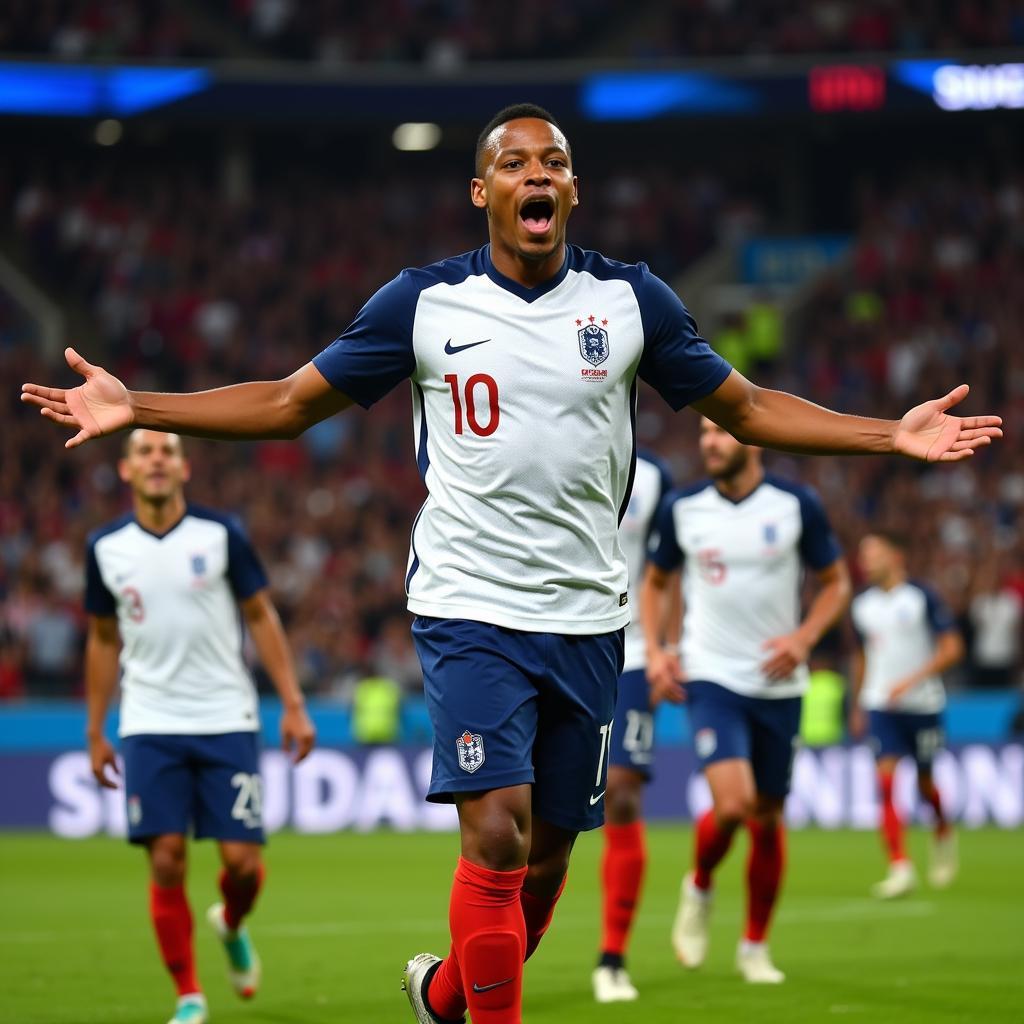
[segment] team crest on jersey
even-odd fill
[[[194,554],[191,558],[191,564],[193,572],[195,576],[201,576],[205,575],[207,566],[205,554]]]
[[[578,331],[579,349],[583,358],[593,366],[597,366],[606,361],[610,353],[609,335],[604,326],[600,326],[594,322],[594,317],[589,317],[590,323],[580,327]],[[606,325],[608,320],[603,320],[602,324]]]
[[[777,542],[778,536],[778,529],[776,524],[772,523],[766,523],[764,526],[764,540],[766,545],[772,546]]]
[[[460,768],[469,773],[473,773],[479,769],[484,762],[485,758],[483,738],[481,734],[474,734],[466,730],[456,739],[456,743]]]
[[[717,736],[716,731],[712,728],[701,728],[695,735],[694,739],[696,752],[700,758],[705,759],[711,756],[715,751],[717,747]]]

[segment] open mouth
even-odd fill
[[[528,232],[535,235],[542,235],[548,232],[552,224],[554,211],[554,201],[548,196],[537,196],[526,201],[520,211],[520,217]]]

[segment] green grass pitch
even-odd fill
[[[684,972],[674,960],[667,938],[691,833],[681,826],[650,829],[651,864],[629,962],[642,999],[633,1005],[595,1006],[589,980],[599,934],[597,871],[600,833],[580,837],[567,890],[550,933],[526,971],[526,1024],[689,1024],[857,1021],[877,1023],[1024,1022],[1024,835],[990,830],[961,834],[963,872],[954,888],[882,906],[866,895],[883,868],[877,841],[871,834],[800,832],[790,834],[790,870],[772,942],[775,959],[790,977],[779,989],[745,987],[732,972],[732,956],[740,925],[745,839],[741,838],[721,872],[709,961],[699,973]],[[445,951],[448,886],[458,846],[454,835],[383,834],[274,837],[268,850],[268,884],[251,926],[266,969],[263,991],[249,1005],[238,1002],[227,986],[221,955],[201,916],[215,896],[215,848],[207,842],[192,847],[190,894],[196,916],[200,973],[210,1001],[212,1024],[410,1024],[413,1018],[398,985],[404,961],[419,950]],[[6,1024],[164,1024],[173,1007],[173,991],[158,962],[147,916],[144,859],[141,853],[116,840],[63,841],[38,835],[0,837],[0,1019]],[[917,832],[911,846],[919,864],[924,860],[924,836]]]

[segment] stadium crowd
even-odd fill
[[[971,180],[932,173],[862,192],[852,263],[819,284],[782,359],[758,368],[757,379],[851,411],[892,416],[966,378],[972,383],[971,409],[1001,412],[1008,428],[1005,442],[967,464],[940,469],[879,459],[770,460],[818,486],[850,554],[868,524],[908,525],[913,534],[912,567],[951,601],[972,643],[964,682],[1005,685],[1018,681],[1024,588],[1024,478],[1016,454],[1024,423],[1024,183],[1019,176]],[[199,179],[175,169],[133,173],[127,181],[96,168],[73,166],[10,178],[3,199],[27,262],[43,284],[89,316],[108,365],[137,388],[196,389],[290,373],[346,325],[363,300],[399,269],[477,246],[484,232],[457,176],[452,186],[397,179],[329,189],[324,179],[267,181],[235,203],[225,202]],[[189,441],[194,468],[190,499],[240,512],[264,559],[309,692],[344,697],[367,672],[393,677],[410,693],[421,683],[403,604],[409,528],[423,493],[412,456],[408,392],[400,387],[367,415],[358,410],[325,422],[296,442],[231,445]],[[51,426],[23,409],[9,390],[0,431],[0,696],[80,692],[82,558],[86,532],[125,509],[125,494],[115,477],[116,441],[103,441],[60,458]],[[763,217],[757,202],[703,174],[671,189],[669,178],[612,175],[589,185],[571,233],[573,240],[626,259],[643,259],[668,279],[711,244],[757,229]],[[680,482],[695,476],[695,416],[675,417],[648,391],[638,418],[640,441],[668,457]],[[0,370],[5,381],[51,378],[36,348],[0,333]]]
[[[414,62],[445,69],[471,61],[581,57],[661,57],[1007,49],[1024,44],[1024,4],[1016,0],[977,3],[972,0],[825,0],[804,4],[762,0],[755,4],[732,0],[654,0],[620,9],[607,0],[567,0],[555,5],[529,0],[515,5],[461,0],[390,0],[373,4],[342,0],[227,0],[202,6],[202,16],[191,6],[164,0],[9,0],[0,9],[0,52],[44,54],[66,59],[119,57],[194,58],[216,56],[270,56],[338,66],[359,62],[387,63]]]

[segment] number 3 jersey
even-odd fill
[[[412,381],[416,457],[429,494],[413,525],[407,579],[408,607],[418,615],[475,620],[526,631],[592,635],[618,629],[630,621],[626,562],[616,537],[634,474],[637,376],[652,384],[675,410],[706,396],[724,381],[731,369],[698,335],[693,319],[675,294],[642,264],[625,265],[571,246],[559,274],[536,288],[525,288],[496,271],[487,247],[417,270],[406,270],[375,294],[345,333],[313,360],[329,384],[367,409],[403,379]]]
[[[660,506],[652,533],[648,559],[666,572],[683,567],[684,620],[681,647],[681,665],[688,680],[711,681],[745,696],[779,698],[801,695],[806,687],[809,672],[803,664],[789,678],[769,682],[761,667],[767,657],[765,641],[794,632],[801,620],[801,584],[805,565],[819,571],[833,564],[842,554],[817,495],[811,489],[766,475],[758,487],[738,503],[724,496],[711,481],[670,492]]]
[[[220,734],[258,729],[257,694],[242,655],[242,632],[238,603],[267,586],[266,574],[240,524],[228,516],[189,505],[182,520],[161,536],[144,529],[131,513],[94,532],[87,541],[85,610],[93,616],[116,616],[121,640],[121,697],[119,734]]]

